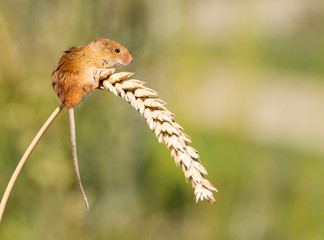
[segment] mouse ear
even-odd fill
[[[93,41],[94,45],[98,47],[98,46],[102,47],[103,46],[108,46],[109,44],[109,39],[99,38],[98,38]]]

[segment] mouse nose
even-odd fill
[[[130,55],[129,58],[128,64],[132,63],[133,59],[132,55]]]
[[[124,64],[124,66],[129,64],[132,63],[133,59],[132,55],[130,54],[124,54],[121,60],[122,64],[123,66]]]

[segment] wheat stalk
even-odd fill
[[[173,120],[174,114],[167,110],[165,106],[167,104],[162,100],[157,98],[157,92],[144,86],[145,82],[134,79],[125,80],[134,74],[133,73],[125,72],[114,73],[114,68],[111,72],[109,76],[101,82],[100,88],[108,90],[116,95],[121,97],[133,106],[145,119],[150,128],[156,135],[160,143],[164,142],[169,149],[171,149],[171,156],[174,158],[176,165],[181,167],[187,180],[191,180],[192,185],[196,197],[196,201],[206,199],[212,203],[216,202],[215,201],[212,191],[218,191],[207,179],[203,178],[207,173],[206,169],[201,164],[197,150],[188,145],[191,141],[189,136],[182,132],[183,128]]]

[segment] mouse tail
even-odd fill
[[[75,127],[74,112],[74,108],[70,108],[69,111],[70,129],[71,135],[72,151],[74,167],[77,181],[77,183],[83,197],[86,207],[87,210],[89,210],[89,205],[88,200],[83,187],[81,179],[80,174],[78,163],[77,152],[76,144]]]

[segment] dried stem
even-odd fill
[[[56,108],[52,114],[39,131],[29,146],[21,159],[18,164],[8,184],[0,204],[0,222],[1,222],[4,210],[5,210],[6,204],[16,180],[22,168],[26,162],[35,147],[43,135],[50,125],[61,111],[64,107],[60,106]]]
[[[166,103],[162,100],[157,98],[157,92],[144,86],[146,83],[135,79],[125,80],[134,74],[133,73],[125,72],[119,72],[111,75],[102,81],[100,87],[110,91],[126,100],[129,103],[144,117],[151,130],[155,133],[160,143],[164,142],[171,151],[171,156],[174,157],[176,165],[181,167],[186,178],[191,181],[196,197],[196,201],[206,199],[212,203],[216,202],[215,201],[212,191],[218,191],[204,176],[207,172],[200,162],[198,153],[195,149],[188,145],[191,141],[189,136],[182,132],[183,128],[173,120],[175,114],[173,114],[165,108]]]

